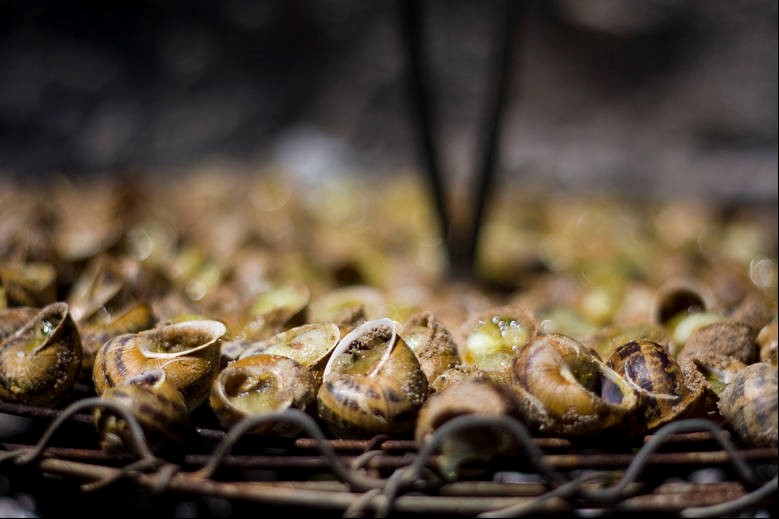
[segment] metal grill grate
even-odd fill
[[[461,417],[440,428],[425,449],[419,451],[412,440],[378,436],[368,440],[342,440],[329,438],[310,415],[291,411],[242,421],[227,433],[212,426],[204,416],[180,449],[162,458],[151,454],[140,433],[135,458],[115,457],[101,451],[92,432],[91,409],[106,403],[84,397],[65,408],[56,410],[0,403],[0,412],[31,420],[40,440],[35,444],[11,439],[3,443],[2,471],[33,486],[44,483],[59,491],[79,485],[87,499],[78,499],[80,510],[93,506],[115,506],[140,492],[175,509],[176,503],[201,502],[199,516],[222,516],[202,503],[223,503],[233,513],[279,508],[311,510],[341,516],[385,516],[393,513],[501,517],[542,513],[554,515],[595,515],[627,512],[695,516],[765,516],[777,505],[777,448],[744,448],[732,440],[728,432],[709,420],[692,419],[673,422],[639,442],[575,441],[560,438],[532,437],[522,425],[511,418]],[[521,444],[518,453],[483,466],[471,465],[457,482],[444,480],[436,470],[439,444],[446,436],[464,428],[487,424],[508,430]],[[267,419],[295,421],[305,428],[302,436],[294,440],[243,434],[246,430]]]

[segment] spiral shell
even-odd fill
[[[526,422],[541,432],[570,436],[589,435],[620,424],[637,412],[639,402],[638,395],[632,386],[576,339],[560,334],[549,334],[538,336],[520,351],[512,366],[512,387],[517,391],[523,416]]]
[[[416,356],[397,332],[397,323],[387,318],[382,318],[366,322],[345,336],[335,348],[324,370],[323,381],[317,396],[317,409],[320,416],[334,434],[340,437],[368,437],[380,433],[393,434],[402,433],[413,429],[418,411],[428,394],[428,382]]]
[[[190,412],[200,405],[209,395],[211,385],[219,370],[221,341],[226,333],[226,326],[217,320],[191,320],[161,326],[133,334],[125,334],[117,336],[107,342],[98,350],[93,367],[93,380],[97,394],[102,394],[109,388],[119,384],[128,378],[151,370],[162,369],[166,375],[166,379],[182,392]]]
[[[777,409],[778,381],[776,368],[765,363],[760,362],[748,366],[739,371],[721,393],[718,405],[720,412],[739,439],[751,446],[776,448],[778,444],[777,436],[778,418]]]
[[[82,353],[80,337],[75,324],[69,313],[68,305],[63,302],[56,302],[44,307],[15,332],[4,340],[0,346],[0,398],[9,402],[20,403],[31,405],[50,405],[61,401],[71,389],[76,381],[80,366]]]
[[[126,405],[142,427],[148,446],[155,452],[182,442],[186,435],[189,427],[189,415],[186,403],[180,391],[167,380],[164,370],[152,370],[126,379],[122,384],[109,388],[101,395],[102,399],[111,400]],[[132,452],[132,441],[130,437],[129,427],[125,420],[117,414],[98,407],[93,412],[94,422],[102,450],[110,454],[124,454]]]
[[[697,387],[694,392],[687,385],[682,371],[678,363],[665,347],[657,343],[643,340],[629,342],[617,348],[608,358],[607,365],[624,378],[636,391],[640,398],[640,406],[645,417],[647,429],[651,431],[673,420],[686,416],[696,404],[701,395],[702,387]]]
[[[317,387],[313,376],[310,371],[296,361],[284,356],[259,353],[233,362],[222,370],[214,381],[208,402],[223,427],[228,429],[247,416],[258,416],[271,412],[294,408],[306,411],[315,404]],[[278,436],[295,436],[300,429],[286,422],[268,422],[251,431],[256,434],[266,434]]]
[[[82,359],[82,372],[91,377],[95,356],[104,343],[114,337],[122,334],[139,332],[154,327],[155,321],[150,305],[144,303],[139,303],[129,306],[117,313],[108,317],[105,321],[96,321],[79,326],[83,352]]]
[[[404,340],[419,358],[421,368],[431,383],[443,372],[460,364],[460,360],[457,345],[448,329],[430,312],[420,312],[413,315],[406,321],[401,334]]]

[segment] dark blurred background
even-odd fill
[[[60,174],[87,176],[135,170],[164,174],[223,159],[244,165],[275,161],[300,174],[395,171],[418,167],[404,74],[405,62],[397,2],[340,0],[286,1],[225,0],[218,2],[135,1],[91,2],[0,2],[0,175],[27,177]],[[643,2],[555,0],[524,2],[513,62],[514,73],[504,124],[499,175],[549,189],[614,190],[648,195],[669,193],[777,201],[777,2],[773,0],[648,0]],[[502,4],[494,2],[428,0],[422,1],[438,139],[445,174],[459,181],[473,175],[487,92],[488,70]]]

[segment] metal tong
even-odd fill
[[[494,33],[493,46],[494,62],[490,64],[490,74],[484,119],[481,131],[474,183],[471,190],[470,211],[463,227],[455,226],[448,207],[445,180],[442,174],[434,131],[431,109],[432,92],[426,70],[426,58],[422,48],[424,37],[423,3],[415,0],[401,0],[400,11],[408,70],[409,92],[417,145],[427,182],[432,195],[441,236],[445,246],[450,277],[473,280],[477,277],[475,269],[480,237],[488,201],[492,193],[499,148],[500,136],[512,71],[512,64],[520,1],[498,0],[496,16],[500,25]]]

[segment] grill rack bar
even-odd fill
[[[435,474],[437,445],[447,435],[463,427],[488,424],[517,431],[525,428],[515,420],[468,416],[446,423],[424,449],[417,451],[413,441],[380,437],[367,440],[340,440],[327,438],[313,418],[301,412],[285,412],[269,418],[303,422],[311,435],[289,441],[284,449],[277,440],[264,443],[265,438],[245,438],[243,432],[258,424],[256,419],[247,419],[228,432],[199,427],[196,434],[214,447],[210,454],[187,453],[175,464],[159,458],[130,460],[109,456],[99,450],[47,445],[68,427],[92,420],[83,410],[93,402],[56,410],[0,403],[0,413],[11,411],[43,419],[57,415],[37,444],[1,443],[0,471],[25,471],[81,482],[85,491],[93,492],[123,481],[155,493],[215,497],[267,506],[310,507],[350,515],[362,514],[385,515],[391,512],[499,516],[542,512],[554,515],[579,510],[658,512],[684,515],[712,516],[774,507],[779,493],[776,480],[778,449],[738,448],[726,431],[712,422],[699,419],[675,421],[645,439],[636,453],[598,451],[562,438],[518,438],[525,451],[538,451],[536,460],[508,460],[507,467],[492,467],[492,480],[486,480],[483,472],[472,479],[445,482]],[[679,475],[702,469],[715,469],[727,476],[727,480],[710,482],[667,480],[669,471]],[[259,450],[251,453],[229,453],[238,441],[250,440]],[[287,479],[262,480],[270,473]]]

